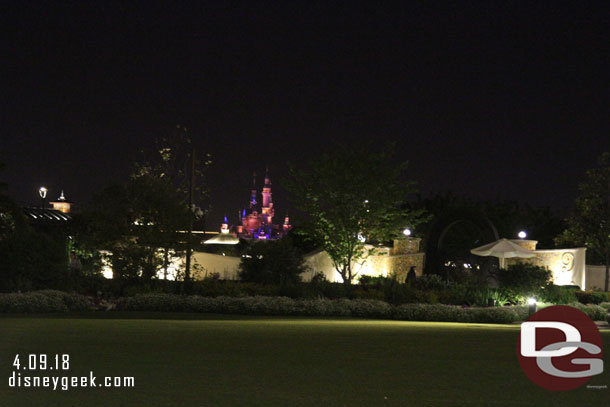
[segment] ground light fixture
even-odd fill
[[[403,234],[408,237],[409,235],[410,237],[412,233],[410,229],[409,228],[405,228],[403,231]]]
[[[536,312],[537,304],[537,302],[535,298],[531,297],[527,299],[528,305],[528,312],[529,316],[530,316]]]
[[[518,237],[521,239],[525,239],[527,237],[527,233],[525,231],[521,231],[518,233]]]

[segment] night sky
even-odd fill
[[[38,203],[37,187],[46,185],[55,199],[63,188],[68,198],[81,204],[103,187],[126,178],[140,149],[152,147],[153,139],[169,133],[178,122],[191,128],[198,147],[213,154],[215,163],[208,176],[213,208],[207,225],[215,229],[224,213],[235,219],[239,208],[247,204],[253,170],[258,172],[260,185],[266,164],[270,167],[277,215],[282,216],[289,206],[278,181],[286,175],[287,163],[308,160],[338,142],[349,144],[366,140],[397,141],[397,156],[410,162],[411,174],[425,195],[450,190],[473,197],[511,199],[563,210],[571,204],[582,176],[602,151],[610,150],[610,7],[609,3],[516,1],[379,3],[375,2],[229,2],[224,0],[212,2],[68,2],[1,2],[1,63],[0,159],[8,166],[0,177],[8,181],[12,197],[23,204]]]

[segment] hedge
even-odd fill
[[[438,304],[408,304],[393,306],[383,301],[367,300],[292,299],[287,297],[220,297],[182,296],[167,294],[144,294],[122,299],[117,308],[128,311],[164,311],[256,315],[314,316],[333,317],[352,317],[414,321],[461,322],[484,323],[510,323],[527,317],[527,307],[467,308]]]
[[[197,295],[183,296],[175,294],[153,293],[118,299],[115,309],[127,311],[162,312],[181,312],[276,316],[349,317],[394,320],[481,323],[499,323],[504,324],[526,320],[528,316],[528,308],[524,306],[500,307],[464,307],[440,304],[411,304],[393,305],[383,301],[362,299],[293,299],[288,297],[266,296],[240,297],[206,297]],[[0,313],[57,313],[73,311],[89,311],[97,309],[111,309],[105,304],[95,304],[90,297],[53,290],[45,290],[33,292],[0,294]],[[610,303],[584,305],[579,303],[568,304],[582,311],[594,320],[606,320]]]
[[[87,311],[96,309],[90,297],[53,290],[42,290],[40,291],[21,293],[4,293],[0,294],[0,312],[5,313],[9,312],[16,313],[53,313],[73,311]]]

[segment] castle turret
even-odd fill
[[[271,187],[271,182],[268,173],[268,167],[265,176],[265,181],[262,192],[262,209],[263,219],[266,224],[272,224],[272,220],[274,215],[274,211],[273,207]]]

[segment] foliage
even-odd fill
[[[207,168],[212,164],[211,155],[207,153],[197,153],[190,130],[184,126],[176,125],[173,131],[168,135],[155,140],[155,148],[149,152],[142,151],[144,158],[136,163],[132,176],[134,178],[150,177],[165,180],[170,183],[176,195],[183,204],[187,204],[190,191],[190,180],[191,170],[194,170],[195,183],[193,185],[193,202],[204,206],[208,199],[209,193],[207,185],[203,182]],[[191,156],[195,152],[194,162],[191,162]]]
[[[543,287],[547,285],[551,278],[551,272],[546,268],[526,263],[516,263],[518,264],[509,265],[507,269],[499,269],[497,276],[500,287],[511,290],[517,293],[525,295],[533,295]]]
[[[392,278],[383,276],[382,276],[381,276],[359,275],[358,280],[359,284],[366,287],[374,287],[379,288],[383,286],[388,280],[393,280]]]
[[[606,320],[607,316],[607,310],[600,306],[595,304],[587,304],[587,305],[579,303],[570,303],[569,306],[576,308],[583,312],[590,318],[594,321],[602,321]]]
[[[193,208],[189,208],[189,184],[191,171],[195,174],[196,182],[193,186],[194,197],[193,202],[203,206],[208,193],[202,180],[205,168],[211,163],[209,155],[202,155],[190,161],[194,148],[187,128],[177,126],[173,135],[156,140],[156,149],[142,160],[136,163],[130,179],[123,184],[110,186],[97,194],[80,215],[74,218],[78,227],[77,238],[83,249],[92,252],[103,250],[111,251],[114,275],[129,280],[142,280],[145,284],[155,277],[160,270],[167,272],[172,257],[181,255],[185,248],[184,230],[188,230],[193,216]],[[203,214],[200,210],[195,212]]]
[[[575,201],[574,208],[568,220],[568,228],[556,240],[557,245],[564,245],[568,243],[586,245],[591,253],[597,255],[599,259],[606,267],[604,291],[609,291],[610,275],[610,153],[606,152],[600,156],[596,167],[587,171],[585,180],[579,186],[580,194]]]
[[[167,294],[147,294],[124,299],[119,307],[123,310],[140,311],[203,312],[208,313],[258,315],[315,316],[342,317],[351,317],[421,321],[469,322],[476,323],[512,323],[524,313],[518,313],[516,308],[507,307],[501,308],[466,308],[437,304],[410,304],[394,306],[381,301],[341,299],[337,300],[321,299],[293,299],[285,297],[220,297],[182,296]]]
[[[86,311],[95,309],[91,298],[76,294],[69,294],[65,292],[52,290],[42,290],[33,292],[0,294],[0,312],[5,313],[40,313],[57,312],[80,311]]]
[[[546,303],[559,304],[567,304],[572,303],[578,301],[577,296],[581,290],[579,288],[575,288],[562,286],[558,286],[553,284],[547,284],[538,291],[535,295],[538,301]]]
[[[414,287],[420,290],[441,290],[447,287],[447,282],[443,280],[440,276],[436,275],[423,275],[416,279],[414,283]]]
[[[6,195],[5,195],[0,192],[0,240],[6,238],[11,234],[19,230],[23,230],[25,227],[25,218],[19,206]]]
[[[282,285],[295,283],[300,281],[300,274],[306,270],[303,256],[299,249],[293,246],[291,239],[286,237],[277,241],[267,241],[255,242],[251,245],[243,256],[240,266],[240,276],[243,281],[267,284],[278,284]]]
[[[25,291],[34,289],[53,288],[70,288],[71,284],[68,274],[66,249],[63,243],[42,233],[27,228],[12,233],[0,241],[0,253],[2,253],[2,261],[0,261],[0,291],[4,292],[15,291]]]
[[[347,285],[351,284],[356,275],[352,267],[355,262],[359,262],[376,252],[376,247],[364,243],[385,242],[394,237],[406,226],[414,227],[421,219],[423,211],[411,211],[406,204],[408,195],[415,191],[413,183],[404,181],[403,177],[406,169],[406,163],[395,163],[391,149],[387,148],[379,153],[368,147],[355,148],[341,147],[332,154],[324,154],[312,162],[308,170],[291,167],[291,178],[286,184],[297,207],[305,216],[302,220],[302,233],[308,234],[315,244],[325,250],[331,258],[337,271]]]
[[[600,304],[604,302],[610,301],[610,293],[590,291],[579,291],[574,293],[575,294],[579,302],[583,304]]]

